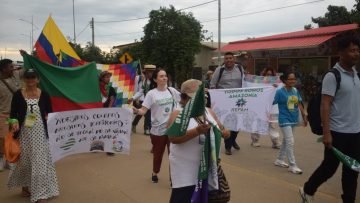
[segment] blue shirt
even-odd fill
[[[297,125],[299,121],[299,111],[298,106],[302,101],[302,99],[299,93],[295,87],[294,87],[290,90],[288,90],[284,87],[277,90],[275,96],[273,104],[278,104],[279,112],[279,125],[280,127]]]

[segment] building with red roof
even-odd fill
[[[296,67],[300,73],[302,82],[305,83],[309,80],[321,81],[321,77],[325,71],[331,67],[337,62],[338,58],[336,47],[336,42],[339,35],[350,32],[355,32],[359,29],[357,24],[347,24],[345,25],[331,26],[274,35],[230,42],[221,49],[221,52],[247,53],[246,60],[242,57],[237,59],[246,66],[246,70],[253,74],[260,74],[263,69],[268,67],[272,68],[278,72],[283,72],[292,66]]]

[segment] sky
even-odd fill
[[[90,22],[94,17],[95,25],[95,45],[107,52],[114,46],[140,41],[143,34],[143,29],[149,18],[120,22],[108,22],[112,21],[120,21],[148,17],[149,11],[172,5],[177,9],[187,13],[191,12],[196,19],[202,24],[204,30],[207,30],[206,37],[212,37],[214,42],[218,42],[218,1],[204,0],[134,0],[130,1],[118,0],[4,0],[0,0],[0,58],[9,58],[13,60],[22,60],[17,50],[23,49],[29,52],[31,48],[31,36],[32,30],[34,44],[50,14],[66,38],[74,41],[73,1],[75,10],[75,30],[76,42],[84,46],[92,40]],[[328,5],[344,6],[351,11],[356,0],[239,0],[221,0],[221,42],[227,42],[241,40],[250,37],[259,37],[288,32],[303,30],[304,25],[311,23],[311,17],[323,16],[326,12]],[[31,20],[33,23],[33,30]]]

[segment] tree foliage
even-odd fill
[[[335,6],[329,5],[327,9],[328,10],[325,14],[324,16],[320,16],[315,18],[313,16],[311,19],[313,23],[318,25],[318,27],[322,27],[338,25],[345,24],[356,23],[360,24],[360,1],[356,0],[356,3],[351,11],[349,11],[343,6]],[[309,24],[304,26],[304,29],[311,29],[313,25]]]
[[[191,77],[192,69],[195,58],[195,54],[199,52],[201,46],[200,41],[204,38],[202,30],[202,26],[199,21],[196,20],[191,13],[187,13],[175,10],[174,6],[170,6],[170,8],[161,7],[160,9],[151,11],[149,15],[150,19],[148,23],[144,28],[144,36],[142,39],[141,54],[143,57],[143,62],[155,64],[159,67],[165,68],[170,75],[175,79],[178,84]]]

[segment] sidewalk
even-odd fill
[[[60,188],[60,196],[50,201],[52,203],[100,203],[104,202],[111,203],[168,203],[171,192],[169,178],[168,157],[164,156],[161,172],[159,174],[159,183],[155,184],[151,183],[152,159],[150,137],[139,134],[132,134],[131,155],[117,155],[110,157],[103,153],[90,153],[71,156],[57,162],[56,167]],[[237,138],[242,150],[234,152],[232,156],[228,156],[222,153],[222,163],[225,174],[230,184],[231,192],[231,203],[287,203],[300,202],[298,194],[298,187],[303,184],[318,165],[322,157],[322,145],[315,142],[316,136],[310,134],[309,129],[300,128],[296,131],[295,146],[295,153],[298,164],[305,174],[299,175],[291,174],[285,169],[273,166],[273,162],[276,157],[278,150],[272,149],[269,137],[261,138],[262,147],[258,148],[250,147],[250,135],[242,132]],[[340,202],[341,188],[340,176],[341,168],[339,168],[336,175],[321,187],[315,198],[315,203],[335,203]],[[6,185],[9,170],[0,173],[0,203],[21,203],[29,202],[29,198],[20,197],[20,189],[8,191]],[[358,197],[360,193],[358,188]]]

